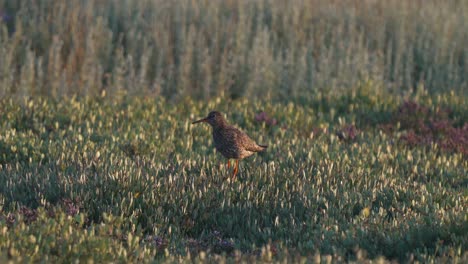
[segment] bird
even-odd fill
[[[248,136],[248,135],[237,128],[228,124],[226,120],[220,112],[216,111],[211,111],[208,116],[199,120],[192,122],[192,124],[202,123],[200,122],[208,123],[212,128],[213,139],[216,150],[221,153],[224,157],[228,159],[228,168],[230,168],[230,160],[235,158],[236,162],[232,178],[235,179],[238,172],[239,160],[243,159],[252,155],[255,153],[264,151],[269,146],[258,144]]]

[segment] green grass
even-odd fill
[[[281,1],[258,1],[72,0],[68,1],[28,0],[20,1],[0,0],[0,262],[175,262],[324,262],[373,261],[468,262],[468,173],[468,45],[468,1],[451,0],[445,1],[300,0],[288,5]],[[215,109],[226,114],[228,121],[243,129],[258,142],[269,145],[267,151],[242,161],[238,179],[230,182],[224,159],[214,150],[208,125],[191,126],[191,122]]]
[[[11,100],[2,100],[0,104],[0,207],[0,256],[4,259],[70,261],[76,259],[102,261],[185,261],[194,258],[214,261],[242,259],[246,261],[289,260],[299,261],[303,258],[342,261],[372,259],[466,262],[468,221],[467,216],[467,156],[459,149],[444,149],[434,143],[408,144],[402,137],[411,129],[400,127],[401,119],[416,118],[409,113],[402,114],[403,98],[371,93],[364,87],[345,97],[317,96],[304,105],[281,102],[214,99],[207,103],[190,100],[175,104],[159,99],[130,97],[117,101],[106,98],[53,100],[49,99],[26,100],[19,104]],[[225,112],[229,121],[238,125],[258,141],[269,145],[268,151],[242,161],[238,181],[230,182],[227,168],[218,164],[226,161],[213,149],[209,126],[203,125],[191,126],[190,121],[205,116],[212,108]],[[423,92],[405,99],[426,107],[433,117],[439,108],[451,107],[450,123],[466,125],[466,99],[450,94],[432,97]],[[277,124],[258,121],[254,115],[263,111]],[[456,125],[452,128],[457,131],[464,126]],[[385,132],[388,125],[394,128]]]

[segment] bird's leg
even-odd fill
[[[230,167],[230,160],[228,158],[227,166],[229,170]]]
[[[232,178],[235,179],[236,177],[237,172],[238,174],[238,166],[239,160],[236,160],[236,164],[234,169]]]

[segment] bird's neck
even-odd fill
[[[226,121],[224,120],[220,120],[222,121],[218,121],[215,125],[214,123],[213,126],[212,126],[214,130],[221,130],[227,127],[228,127],[228,125]]]

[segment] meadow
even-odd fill
[[[0,0],[0,262],[123,262],[127,263],[222,262],[406,262],[468,263],[468,114],[467,75],[468,4],[464,1],[298,1],[292,6],[279,1],[132,1],[128,0],[16,1]],[[269,145],[267,151],[243,160],[237,180],[232,180],[224,158],[214,150],[209,125],[190,125],[213,109],[223,112],[227,120],[248,133],[255,141]]]

